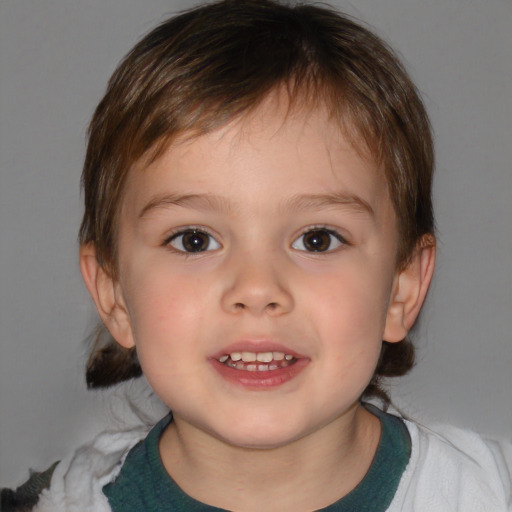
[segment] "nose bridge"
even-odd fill
[[[287,279],[285,267],[280,260],[281,256],[277,253],[255,253],[243,252],[226,262],[226,271],[228,276],[222,298],[222,305],[225,310],[232,313],[238,313],[242,311],[256,315],[266,314],[277,315],[289,312],[293,307],[293,298],[287,286]]]

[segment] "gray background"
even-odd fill
[[[184,0],[0,0],[0,302],[0,482],[12,486],[27,476],[28,467],[43,469],[102,427],[99,394],[86,392],[82,374],[86,351],[84,341],[96,318],[78,272],[76,236],[81,212],[79,182],[87,123],[117,62],[139,38],[169,13],[194,4]],[[424,96],[435,129],[438,161],[435,189],[439,242],[437,274],[417,333],[418,365],[410,376],[394,383],[391,389],[396,402],[417,419],[456,423],[495,436],[512,436],[512,202],[509,197],[512,191],[512,4],[510,0],[341,0],[331,2],[369,23],[400,52]]]

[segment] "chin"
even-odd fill
[[[271,433],[265,432],[265,434],[260,436],[255,436],[253,432],[245,436],[240,434],[227,437],[222,440],[231,446],[249,450],[270,450],[279,448],[291,444],[301,436],[293,437],[295,436],[283,435],[282,433],[273,435]]]
[[[272,420],[252,417],[248,418],[244,421],[239,418],[233,420],[227,425],[221,425],[213,434],[224,442],[230,445],[246,449],[258,449],[262,450],[278,448],[291,443],[307,434],[298,425],[294,425],[290,418],[287,420],[282,418],[273,418]]]

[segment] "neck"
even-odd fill
[[[289,510],[311,510],[325,507],[343,497],[356,487],[369,469],[380,439],[380,421],[358,404],[350,410],[315,432],[284,446],[268,449],[251,449],[230,445],[176,418],[162,435],[159,448],[164,466],[176,483],[188,494],[199,501],[221,508],[246,512]]]

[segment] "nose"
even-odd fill
[[[237,262],[232,261],[227,265],[229,278],[227,278],[221,301],[223,309],[227,312],[237,314],[244,312],[257,316],[266,314],[270,316],[278,316],[290,312],[293,308],[294,302],[290,291],[285,285],[285,273],[283,268],[279,268],[277,262],[270,257],[265,259],[257,259],[249,257],[243,257]]]

